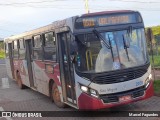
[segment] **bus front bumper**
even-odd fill
[[[104,100],[100,98],[96,98],[88,95],[89,94],[83,93],[81,94],[78,99],[78,103],[79,109],[86,110],[92,110],[101,109],[108,108],[112,107],[126,104],[130,104],[130,103],[146,99],[152,97],[154,93],[152,92],[154,91],[153,88],[153,82],[152,80],[148,87],[144,90],[144,94],[142,96],[133,98],[133,97],[132,95],[132,99],[121,102],[119,102],[119,100],[116,102],[112,102],[108,103],[104,101]],[[112,98],[111,98],[112,100],[114,99]],[[128,94],[127,92],[126,95]],[[141,93],[136,93],[139,94]],[[132,92],[134,92],[133,90]]]

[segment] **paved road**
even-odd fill
[[[5,60],[4,59],[0,59],[0,64],[5,64]]]
[[[9,78],[7,83],[6,81],[7,81],[6,77],[7,78],[6,70],[4,65],[0,65],[0,112],[1,110],[8,111],[65,111],[75,111],[75,109],[70,107],[64,109],[58,108],[51,102],[49,98],[45,96],[30,89],[20,90],[17,85],[16,82],[10,79]],[[141,101],[128,105],[126,105],[109,109],[106,110],[106,114],[110,114],[113,116],[115,115],[111,112],[109,111],[160,111],[160,98],[155,96],[145,101]],[[87,118],[77,117],[56,117],[52,118],[32,118],[33,120],[45,120],[62,119],[67,120],[65,119],[72,120],[77,120],[75,119],[82,120],[86,119],[89,120],[106,119],[106,117],[96,117],[92,118],[86,117]],[[111,119],[120,120],[129,120],[127,119],[136,120],[141,120],[145,119],[152,120],[160,120],[159,118],[142,118],[136,117],[138,118],[132,117],[128,118],[118,117],[111,118],[107,117],[108,120],[113,120]],[[21,120],[22,118],[0,118],[0,120]],[[30,120],[31,118],[23,118],[25,120]]]

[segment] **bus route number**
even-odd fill
[[[83,19],[83,26],[86,27],[91,27],[95,26],[95,20],[93,19]]]
[[[136,81],[136,86],[140,86],[143,85],[143,81],[138,81],[137,83]]]

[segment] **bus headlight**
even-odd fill
[[[150,74],[148,78],[151,80],[152,78],[152,74]]]
[[[145,82],[145,88],[147,88],[149,86],[150,82],[151,81],[147,78]]]
[[[147,79],[146,78],[145,85],[146,88],[149,86],[150,82],[152,79],[152,75],[151,73]]]
[[[86,86],[79,84],[80,85],[80,89],[84,92],[94,97],[98,98],[98,92],[95,90]]]
[[[96,90],[90,89],[90,95],[94,97],[98,98],[98,95]]]
[[[88,87],[84,86],[80,86],[81,90],[84,92],[88,92]]]

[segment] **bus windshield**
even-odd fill
[[[77,61],[75,65],[77,70],[82,72],[89,73],[96,73],[110,71],[116,70],[123,69],[144,65],[147,61],[148,56],[147,55],[146,46],[145,33],[143,28],[138,28],[140,29],[125,30],[115,31],[111,31],[101,32],[99,33],[102,38],[103,36],[103,40],[98,37],[94,32],[92,33],[76,35],[77,53]],[[106,47],[105,43],[108,43],[110,47]]]

